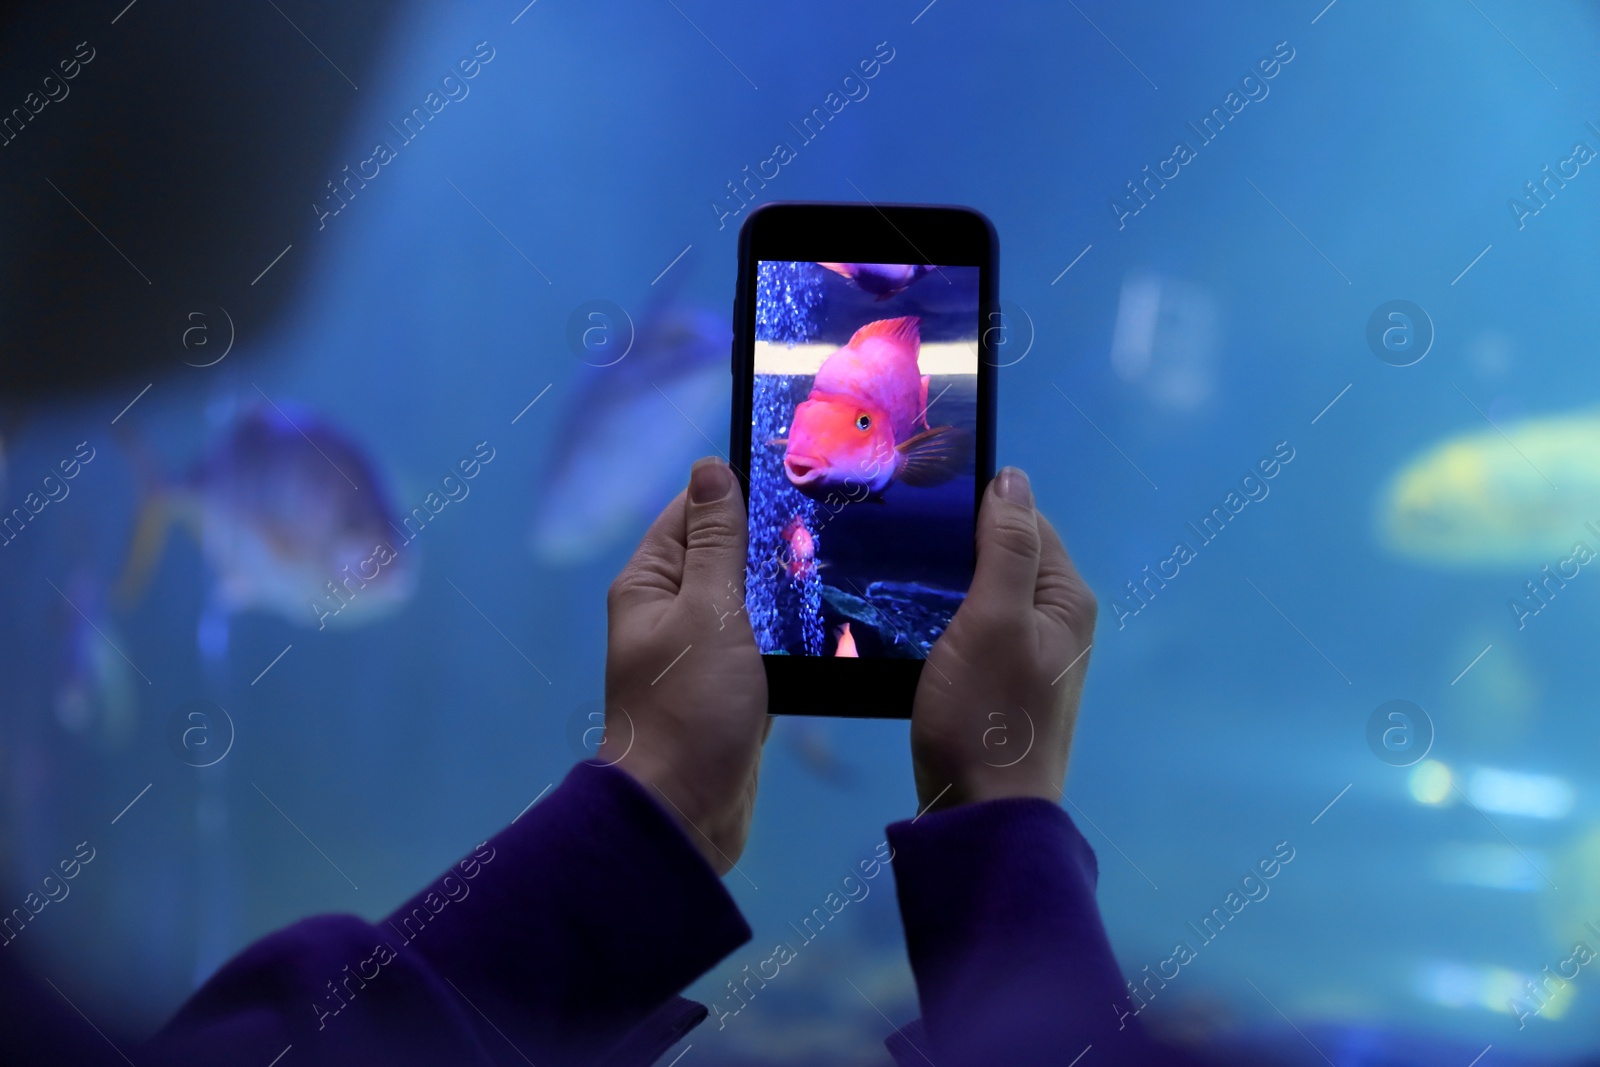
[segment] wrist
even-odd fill
[[[693,791],[682,786],[670,772],[641,757],[620,760],[616,765],[633,777],[680,829],[720,878],[733,867],[706,832],[715,830]]]
[[[1046,783],[1015,779],[995,780],[978,778],[969,780],[936,784],[931,788],[919,789],[919,811],[925,812],[946,810],[959,806],[979,804],[994,800],[1015,799],[1040,799],[1057,804],[1063,795],[1062,789]]]

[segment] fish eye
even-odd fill
[[[858,429],[864,431],[869,429],[871,425],[871,417],[866,413],[860,413],[854,423]]]

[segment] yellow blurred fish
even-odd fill
[[[1600,411],[1528,419],[1496,429],[1488,428],[1447,438],[1416,456],[1394,476],[1384,492],[1378,512],[1379,538],[1394,553],[1448,567],[1533,566],[1568,556],[1580,540],[1600,551],[1600,536],[1585,526],[1592,521],[1600,526]]]

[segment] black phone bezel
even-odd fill
[[[998,321],[998,239],[992,223],[980,211],[960,206],[806,202],[774,202],[762,206],[748,215],[740,230],[732,355],[733,395],[729,453],[748,506],[751,435],[756,271],[758,261],[815,261],[824,254],[830,262],[875,262],[979,267],[979,360],[974,523],[983,494],[994,473],[994,420],[996,397],[996,365],[988,325]],[[764,655],[770,713],[862,718],[909,718],[923,663],[921,659],[850,658]]]

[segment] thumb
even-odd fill
[[[976,602],[986,613],[1007,614],[1032,607],[1040,565],[1041,541],[1031,488],[1026,474],[1017,468],[1008,467],[1003,469],[990,484],[982,502],[978,519],[976,568],[967,599]]]
[[[682,593],[715,598],[742,588],[745,573],[747,544],[746,509],[738,481],[728,465],[716,457],[706,457],[696,462],[692,469],[688,492]]]

